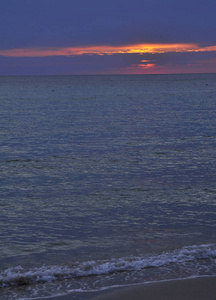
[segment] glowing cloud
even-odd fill
[[[108,46],[104,45],[98,46],[69,47],[61,48],[40,48],[18,49],[0,50],[0,56],[13,57],[36,57],[59,56],[66,56],[89,55],[103,55],[126,54],[140,54],[149,53],[153,54],[157,53],[180,52],[197,52],[212,51],[216,51],[216,46],[200,47],[196,44],[136,44],[138,45],[116,46]]]
[[[142,60],[141,59],[140,64],[132,64],[131,67],[130,67],[127,69],[134,70],[151,70],[156,68],[156,64],[149,60]]]

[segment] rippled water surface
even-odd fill
[[[0,77],[0,251],[0,299],[26,299],[76,291],[97,290],[111,286],[138,283],[152,280],[203,275],[216,275],[216,243],[216,174],[215,170],[216,150],[216,74],[191,74],[187,75],[91,76],[70,76]]]

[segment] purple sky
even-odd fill
[[[216,7],[216,0],[201,1],[197,0],[180,1],[160,0],[135,0],[131,1],[113,0],[106,1],[100,0],[81,0],[77,1],[71,0],[2,0],[0,12],[0,75],[16,75],[103,74],[128,74],[169,73],[185,73],[216,72],[216,19],[215,15]]]

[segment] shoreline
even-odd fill
[[[108,290],[90,293],[75,294],[71,294],[63,296],[58,296],[47,299],[54,300],[84,300],[82,299],[94,300],[158,300],[215,300],[216,296],[216,276],[205,277],[200,277],[184,279],[177,279],[166,281],[148,283],[135,286],[114,288]]]

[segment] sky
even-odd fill
[[[216,73],[216,0],[210,0],[123,0],[10,0],[0,0],[0,76],[27,75],[58,75],[103,74],[162,74],[185,73]]]

